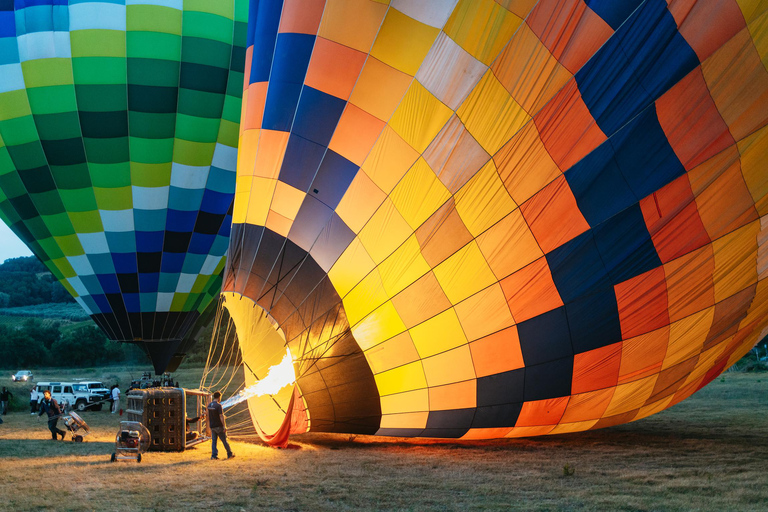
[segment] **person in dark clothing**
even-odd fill
[[[63,414],[56,400],[51,398],[51,393],[47,389],[44,393],[44,397],[40,404],[40,410],[38,417],[45,413],[48,417],[48,427],[52,436],[52,440],[57,440],[57,434],[60,435],[62,440],[65,438],[65,431],[58,429],[57,425],[59,417]]]
[[[207,407],[208,424],[210,428],[212,436],[212,460],[218,460],[217,440],[220,439],[226,450],[228,459],[235,456],[231,450],[226,435],[226,419],[224,415],[222,407],[219,401],[221,393],[217,391],[213,395],[213,401]]]
[[[13,395],[5,386],[0,393],[0,408],[3,415],[6,415],[9,406],[8,405],[10,400]]]

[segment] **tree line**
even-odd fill
[[[26,306],[48,303],[59,303],[74,302],[73,298],[40,261],[35,256],[6,259],[4,263],[0,264],[0,308]]]

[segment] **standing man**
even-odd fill
[[[45,413],[48,417],[48,427],[52,436],[52,440],[57,440],[57,434],[60,435],[62,440],[65,438],[65,431],[58,429],[57,424],[59,418],[62,414],[60,407],[56,400],[51,398],[51,394],[49,390],[44,390],[44,397],[40,404],[40,410],[38,417]]]
[[[226,450],[228,459],[233,458],[235,455],[231,450],[227,439],[225,418],[221,404],[219,402],[221,395],[217,390],[213,395],[213,401],[207,407],[208,424],[210,428],[212,436],[212,453],[211,460],[218,460],[217,440],[220,438]]]
[[[2,415],[6,415],[8,408],[8,406],[10,399],[13,395],[5,386],[0,393],[0,408],[2,411]]]
[[[119,411],[120,391],[118,385],[115,385],[113,389],[112,390],[112,397],[113,403],[112,412],[113,414]]]
[[[30,391],[30,407],[31,415],[34,415],[36,413],[39,399],[39,394],[35,385]]]

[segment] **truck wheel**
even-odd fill
[[[137,463],[140,463],[142,459],[142,457],[140,453],[138,454],[137,455]]]
[[[112,453],[110,461],[113,462],[117,461],[116,460],[116,453]]]
[[[79,412],[84,412],[87,408],[87,403],[86,401],[81,399],[82,400],[77,400],[75,407]]]

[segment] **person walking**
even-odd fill
[[[36,386],[33,386],[30,391],[30,414],[33,415],[37,412],[37,410],[39,399],[39,393],[36,388]]]
[[[119,410],[120,396],[120,390],[118,386],[119,385],[115,385],[111,392],[112,394],[113,405],[112,406],[112,412],[113,414],[118,412]]]
[[[63,414],[56,400],[51,398],[51,393],[47,389],[44,393],[44,397],[40,404],[40,410],[38,416],[38,418],[45,413],[48,417],[48,427],[52,436],[52,440],[57,440],[57,435],[60,435],[62,440],[65,438],[65,431],[58,429],[57,425],[59,417]]]
[[[2,415],[6,415],[9,405],[9,401],[13,395],[5,386],[0,393],[0,410],[2,411]]]
[[[221,439],[223,445],[226,450],[228,459],[235,457],[235,455],[232,451],[227,440],[226,431],[226,419],[221,405],[219,401],[221,397],[221,393],[217,391],[213,393],[213,400],[207,407],[208,424],[210,428],[212,437],[212,451],[211,460],[218,460],[217,440]]]

